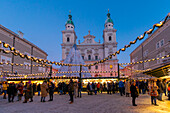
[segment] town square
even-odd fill
[[[159,0],[127,1],[120,1],[110,0],[106,1],[98,0],[89,0],[85,1],[71,0],[73,1],[65,0],[61,1],[57,0],[31,0],[27,1],[19,0],[0,0],[0,12],[1,16],[0,21],[0,113],[91,113],[170,113],[170,14],[169,7],[170,1],[166,0],[158,1]]]

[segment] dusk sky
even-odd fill
[[[118,44],[117,50],[123,47],[131,41],[135,40],[137,36],[140,36],[145,31],[152,27],[153,24],[157,23],[165,17],[170,11],[170,0],[116,0],[109,0],[111,1],[103,0],[56,0],[0,0],[0,24],[17,33],[18,29],[24,33],[24,38],[38,46],[48,54],[48,60],[57,61],[59,62],[62,58],[62,50],[61,46],[62,40],[62,35],[61,31],[65,29],[65,23],[68,18],[69,10],[71,10],[72,18],[75,25],[75,31],[78,38],[77,43],[79,39],[83,43],[83,36],[87,35],[89,29],[92,35],[96,36],[95,41],[99,42],[99,38],[103,43],[103,36],[104,24],[107,17],[108,9],[111,15],[111,17],[114,23],[114,28],[117,29],[117,37],[116,37]],[[126,62],[130,62],[130,54],[142,41],[130,47],[125,52],[121,52],[118,58],[120,63]]]

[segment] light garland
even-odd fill
[[[124,66],[120,64],[121,67],[126,68],[129,70],[131,70],[135,72],[141,73],[142,72],[150,71],[152,69],[140,70],[132,69]]]
[[[40,76],[41,75],[42,76],[46,74],[50,74],[47,72],[46,73],[42,73],[30,74],[10,74],[7,76],[15,76],[13,77],[17,76],[20,77],[25,76],[23,77],[32,76]]]
[[[142,63],[140,64],[153,61],[163,59],[170,57],[170,55],[164,55],[166,56],[155,58],[149,59],[142,61],[135,62],[125,63],[120,63],[118,64],[125,65],[130,65],[134,64],[138,64]]]
[[[44,67],[48,65],[33,65],[35,64],[31,65],[27,64],[15,63],[8,63],[0,62],[0,65],[9,65],[14,66],[12,65],[19,66],[25,66],[32,67],[30,66],[37,67]]]
[[[29,79],[34,80],[40,79],[39,80],[49,79],[49,77],[26,77],[28,78],[22,77],[8,77],[5,79],[10,80],[31,80]],[[50,77],[50,79],[71,79],[69,78],[73,79],[77,79],[80,77],[74,76],[70,77],[66,77],[60,76],[61,77],[57,76],[59,77]]]
[[[165,17],[164,21],[159,22],[161,23],[154,24],[152,28],[144,32],[143,35],[138,36],[134,41],[129,42],[129,44],[124,46],[124,48],[119,49],[119,50],[105,58],[92,64],[82,65],[84,64],[71,64],[61,63],[54,61],[53,62],[48,60],[41,59],[31,56],[24,54],[20,52],[13,47],[11,46],[7,43],[3,42],[0,39],[0,45],[2,42],[3,46],[3,47],[11,49],[9,50],[0,49],[0,51],[3,51],[5,53],[11,53],[15,55],[16,56],[20,56],[22,58],[28,58],[26,59],[31,60],[35,62],[43,64],[43,63],[52,64],[64,66],[85,66],[87,67],[96,65],[100,63],[104,63],[106,61],[113,58],[112,57],[112,56],[116,56],[116,54],[120,54],[121,51],[124,51],[131,46],[131,45],[136,43],[138,39],[139,40],[142,40],[145,36],[147,34],[151,34],[157,26],[159,28],[163,26],[170,15],[169,14]]]
[[[53,74],[56,73],[64,74],[65,73],[81,73],[79,72],[84,73],[113,73],[113,72],[117,73],[117,71],[63,71],[61,72],[52,72]]]

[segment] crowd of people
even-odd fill
[[[21,81],[19,84],[11,83],[4,82],[1,86],[1,90],[2,89],[0,94],[4,94],[3,97],[3,99],[6,99],[7,97],[6,95],[8,94],[8,102],[14,102],[14,98],[17,97],[17,101],[21,101],[23,96],[24,96],[24,100],[23,103],[27,103],[29,100],[29,102],[33,102],[33,97],[35,94],[35,92],[38,92],[38,96],[40,96],[40,91],[41,93],[41,102],[45,102],[45,98],[49,92],[49,99],[50,97],[49,101],[53,101],[54,86],[53,82],[48,82],[48,85],[46,80],[45,82],[44,80],[43,84],[40,85],[40,84],[37,85],[33,83],[33,85],[30,80],[29,82],[26,82],[25,86]]]
[[[89,95],[96,95],[103,92],[107,92],[107,94],[112,95],[110,94],[120,93],[120,96],[124,96],[129,97],[131,94],[132,100],[132,104],[133,106],[137,106],[135,102],[136,98],[140,95],[138,94],[144,94],[148,93],[151,97],[151,104],[158,106],[156,100],[157,102],[157,99],[161,101],[164,101],[162,97],[163,93],[168,97],[168,100],[170,100],[170,81],[158,79],[160,80],[145,80],[141,81],[135,80],[137,81],[131,80],[124,80],[110,81],[106,83],[104,82],[103,84],[99,82],[98,83],[92,82],[93,83],[88,82],[84,91],[87,91],[88,96]],[[3,94],[3,99],[6,99],[7,93],[8,95],[8,102],[14,102],[14,99],[16,95],[17,97],[17,101],[21,101],[24,95],[24,99],[23,103],[32,102],[33,102],[33,97],[35,94],[35,92],[38,92],[38,96],[41,96],[40,101],[42,102],[46,102],[45,98],[46,98],[49,93],[49,101],[53,101],[53,97],[54,91],[58,91],[59,95],[64,95],[68,93],[70,96],[70,104],[74,103],[74,98],[80,97],[81,99],[81,92],[83,88],[81,83],[76,81],[73,82],[72,78],[68,84],[64,82],[59,82],[56,87],[53,82],[49,81],[50,82],[45,81],[41,84],[37,84],[33,83],[32,85],[31,81],[28,82],[24,85],[21,81],[19,84],[3,82],[5,83],[1,84],[0,85],[0,94]]]

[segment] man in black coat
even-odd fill
[[[51,81],[49,84],[49,94],[50,98],[49,101],[53,101],[54,88],[54,85]]]
[[[9,86],[7,90],[8,96],[8,102],[13,102],[14,98],[15,94],[16,96],[17,91],[16,87],[14,83],[10,84],[9,85]],[[12,97],[12,101],[11,99]]]
[[[70,82],[68,86],[68,89],[70,97],[70,102],[71,100],[70,104],[74,103],[73,102],[73,98],[74,88],[74,84],[71,78],[70,81]]]
[[[133,106],[138,106],[135,104],[135,100],[137,96],[138,98],[138,92],[136,87],[136,83],[134,82],[133,82],[130,88],[131,93],[132,101]]]

